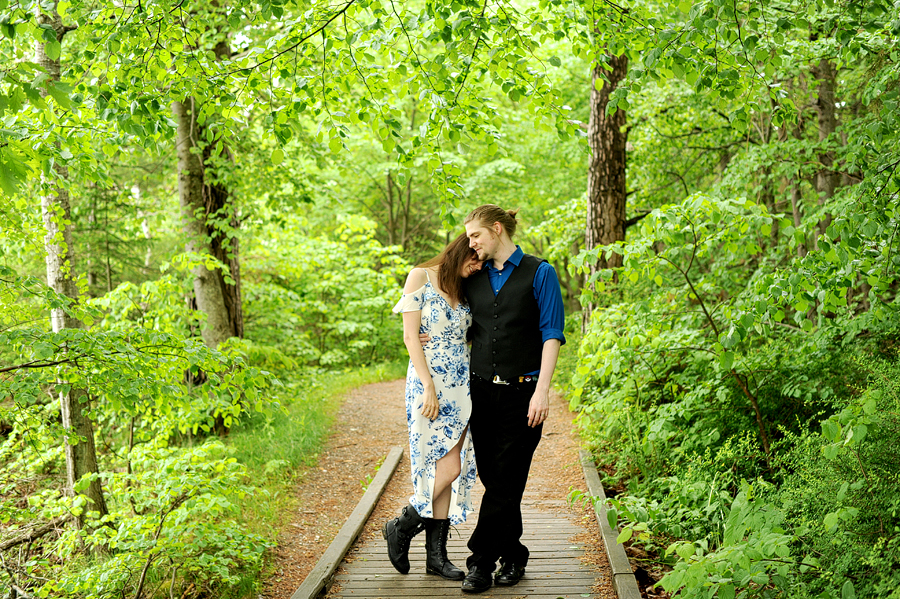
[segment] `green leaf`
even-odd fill
[[[734,353],[729,351],[730,352],[723,352],[720,356],[720,368],[727,371],[731,370],[734,360]]]
[[[846,580],[843,585],[841,589],[841,599],[856,599],[855,589],[853,584],[850,580]]]
[[[825,438],[830,441],[836,441],[840,434],[840,426],[832,420],[828,419],[829,420],[822,421],[821,425],[822,429],[822,433]]]
[[[560,67],[561,65],[561,61],[558,57],[554,56],[551,56],[548,61],[551,65],[555,67]]]
[[[877,401],[873,398],[869,397],[871,398],[867,399],[863,405],[863,410],[865,414],[870,415],[874,414],[877,409]]]
[[[839,445],[835,444],[825,446],[822,448],[823,454],[828,460],[832,460],[836,459],[839,453],[840,449]]]
[[[695,546],[691,543],[684,543],[679,545],[676,549],[676,553],[684,560],[688,559],[694,555],[696,550]]]
[[[840,488],[836,496],[837,502],[841,502],[844,500],[847,491],[849,487],[849,482],[845,481]]]
[[[68,86],[57,83],[52,83],[47,86],[47,91],[50,96],[53,97],[60,106],[67,109],[71,107],[71,100],[67,92]]]
[[[618,523],[618,514],[616,508],[611,507],[607,511],[607,519],[610,526],[613,530],[617,529]]]
[[[279,165],[283,162],[284,158],[284,153],[283,149],[279,147],[275,149],[272,153],[271,157],[271,161],[273,165]]]
[[[630,540],[633,535],[633,530],[631,527],[627,527],[616,537],[616,543],[620,544]]]
[[[838,512],[831,512],[826,515],[823,520],[826,530],[830,531],[836,527],[839,522],[840,517]]]
[[[34,355],[36,359],[44,360],[53,356],[55,352],[55,348],[51,345],[45,342],[36,342],[33,346]]]
[[[16,192],[19,184],[23,182],[27,174],[27,166],[14,154],[0,147],[0,188],[5,193],[13,196]]]
[[[718,593],[718,597],[721,599],[734,599],[735,595],[735,588],[733,584],[723,584],[719,586]]]
[[[44,45],[47,56],[52,60],[59,60],[61,53],[61,43],[55,40]]]
[[[598,91],[602,90],[604,84],[604,80],[602,78],[598,77],[594,80],[593,86],[594,84],[594,88]]]

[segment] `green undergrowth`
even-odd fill
[[[347,392],[362,385],[401,378],[405,375],[406,361],[397,361],[339,371],[311,370],[287,378],[278,399],[283,409],[267,414],[259,413],[231,431],[227,440],[238,462],[245,466],[249,485],[255,486],[255,492],[245,498],[239,520],[242,528],[265,539],[274,546],[280,531],[289,521],[297,506],[297,497],[291,490],[300,481],[308,468],[316,464],[320,452],[328,439],[334,419]],[[257,574],[223,593],[222,597],[247,597],[253,589],[257,589],[271,572],[272,567],[270,554]]]

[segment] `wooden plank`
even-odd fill
[[[641,599],[640,591],[627,556],[622,545],[616,542],[617,533],[609,524],[606,507],[606,497],[596,468],[589,453],[585,450],[581,450],[580,456],[586,482],[590,493],[594,499],[594,510],[613,575],[612,581],[619,599]]]
[[[363,529],[377,502],[397,467],[403,454],[403,448],[398,446],[391,449],[360,501],[325,552],[297,590],[292,594],[291,599],[314,599],[326,585],[344,556]]]
[[[534,563],[538,563],[550,565],[558,565],[578,562],[580,556],[574,555],[563,555],[554,557],[543,557],[539,560],[535,560],[529,561],[529,568]],[[370,567],[374,566],[379,567],[385,563],[389,569],[384,572],[393,571],[393,567],[390,563],[386,556],[377,556],[370,559],[365,558],[361,559],[352,558],[348,560],[348,565],[366,564]],[[424,569],[425,561],[424,556],[417,558],[410,555],[410,561],[411,565],[420,567]],[[465,562],[465,558],[458,560],[451,555],[451,560],[455,563],[459,562],[460,566]]]
[[[533,560],[543,560],[549,558],[562,558],[571,560],[573,559],[578,560],[583,553],[580,551],[576,552],[556,551],[548,549],[544,551],[532,551],[529,560],[529,564]],[[360,559],[370,561],[379,561],[388,562],[387,557],[377,553],[371,553],[367,554],[354,554],[352,558],[354,561]],[[424,555],[421,556],[410,554],[410,563],[424,563],[425,559]],[[451,562],[458,558],[450,554]]]
[[[391,575],[373,574],[355,574],[351,576],[336,576],[334,581],[345,582],[352,582],[354,589],[368,588],[374,585],[382,586],[388,584],[396,585],[401,587],[410,584],[426,584],[430,587],[459,586],[459,582],[447,581],[441,578],[434,577],[423,580],[413,580],[409,582]],[[563,580],[565,584],[572,586],[580,585],[591,586],[594,582],[595,577],[593,573],[581,572],[534,572],[528,571],[523,579],[535,584],[542,584],[547,582],[558,586]]]
[[[589,573],[593,576],[595,573],[594,569],[579,562],[574,562],[571,560],[560,560],[564,563],[554,564],[546,564],[543,559],[539,561],[530,562],[527,567],[529,575],[533,573],[557,573],[578,572]],[[350,578],[357,575],[379,575],[384,576],[387,572],[376,564],[368,563],[364,564],[354,563],[353,566],[352,574],[346,573],[338,574],[335,579]],[[460,561],[460,568],[465,563]]]
[[[519,599],[578,599],[595,596],[587,592],[559,592],[547,593],[542,591],[523,594],[514,592],[516,587],[495,587],[489,590],[473,596],[479,599],[490,599],[494,597],[507,596]],[[424,595],[430,599],[459,599],[467,596],[457,587],[453,589],[439,590],[432,591],[430,595]],[[361,591],[348,595],[354,599],[393,599],[394,595],[388,592],[372,591]]]
[[[384,596],[392,598],[401,597],[423,597],[432,598],[441,596],[441,591],[457,599],[462,595],[459,580],[451,585],[437,585],[431,581],[419,581],[404,588],[387,585],[379,587],[368,587],[362,588],[354,585],[352,594],[347,592],[346,596],[356,597],[361,595],[366,596]],[[545,586],[530,584],[524,580],[512,587],[504,587],[495,585],[491,588],[490,595],[479,595],[480,597],[491,596],[501,596],[530,597],[534,594],[558,597],[565,594],[578,595],[586,594],[590,597],[590,586],[579,585],[573,586],[562,586],[550,584]]]

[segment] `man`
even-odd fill
[[[472,553],[467,562],[468,572],[461,587],[464,592],[475,593],[489,589],[493,585],[516,585],[524,574],[530,552],[520,541],[523,530],[521,505],[533,454],[541,438],[542,425],[549,413],[549,390],[560,347],[565,342],[563,306],[558,279],[552,265],[538,258],[525,254],[512,240],[517,224],[515,211],[506,211],[495,205],[484,205],[473,210],[464,221],[470,245],[485,262],[483,269],[466,280],[466,295],[474,321],[469,333],[472,341],[471,374],[472,413],[470,424],[480,479],[485,489],[475,530],[467,544]],[[498,559],[501,568],[492,578]]]

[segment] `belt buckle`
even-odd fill
[[[508,385],[510,384],[506,381],[499,378],[499,375],[495,374],[492,379],[491,382],[495,384]]]

